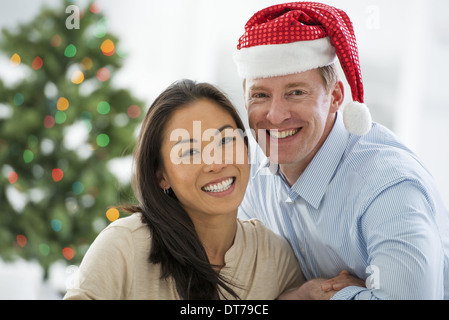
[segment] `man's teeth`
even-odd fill
[[[202,189],[207,192],[221,192],[225,191],[230,188],[233,182],[234,182],[234,178],[229,178],[217,184],[211,184],[204,187]]]
[[[282,139],[292,136],[297,133],[300,129],[297,129],[293,130],[282,131],[274,130],[269,130],[269,133],[273,138]]]

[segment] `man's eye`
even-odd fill
[[[304,94],[304,91],[300,90],[296,90],[289,92],[289,94],[287,95],[294,96],[300,96]]]
[[[257,99],[259,99],[268,97],[268,95],[264,93],[254,93],[252,96],[252,98]]]

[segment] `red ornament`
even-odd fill
[[[9,180],[10,184],[12,184],[16,182],[18,178],[18,174],[14,171],[10,171],[8,174],[8,182]]]
[[[38,57],[35,57],[32,63],[32,69],[37,70],[41,68],[42,68],[43,64],[43,61],[41,57],[37,56]]]
[[[44,119],[44,127],[48,129],[48,128],[52,128],[54,126],[55,122],[55,120],[53,116],[47,115]]]
[[[62,251],[63,256],[68,260],[74,259],[73,258],[75,254],[75,251],[71,248],[69,247],[65,247]]]
[[[63,177],[63,175],[64,175],[62,170],[58,168],[56,168],[52,170],[52,177],[55,182],[61,181]]]
[[[106,68],[104,67],[99,69],[96,76],[98,80],[103,82],[108,80],[110,77],[110,71]]]
[[[26,244],[27,242],[27,238],[23,235],[17,235],[16,238],[17,244],[21,247],[23,248]]]
[[[98,1],[94,1],[96,2],[93,2],[89,8],[89,9],[92,13],[96,14],[100,12],[101,12],[101,5]]]
[[[141,112],[140,108],[136,105],[131,105],[128,109],[128,111],[127,112],[129,117],[134,119],[139,117],[141,113]]]

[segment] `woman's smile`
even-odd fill
[[[211,182],[202,187],[201,189],[205,192],[212,196],[217,197],[223,197],[233,192],[235,185],[236,177],[227,177],[219,179],[218,179]]]

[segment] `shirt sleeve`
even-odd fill
[[[360,225],[365,243],[366,242],[369,266],[368,270],[367,288],[355,287],[347,287],[337,293],[332,299],[360,299],[364,300],[373,299],[405,299],[409,300],[442,299],[444,295],[443,280],[444,256],[440,237],[435,221],[433,206],[429,196],[421,185],[413,181],[402,181],[382,191],[371,203],[364,214]]]
[[[67,292],[63,299],[70,300],[82,300],[86,299],[101,300],[105,299],[110,300],[125,299],[129,291],[131,283],[133,269],[132,265],[134,260],[133,255],[132,235],[128,228],[120,227],[113,227],[109,226],[99,234],[88,250],[78,270],[73,277],[67,284]]]

